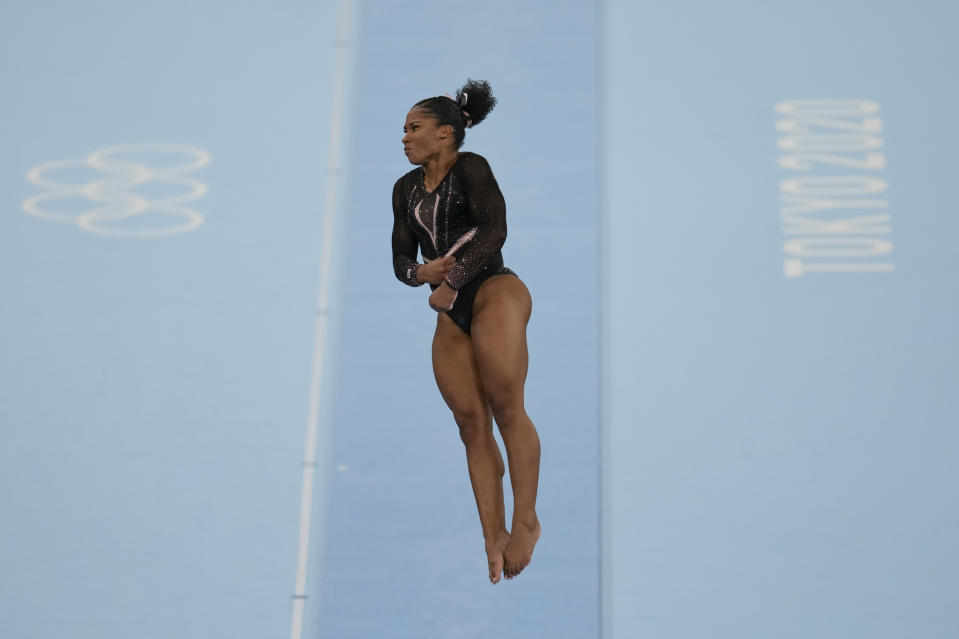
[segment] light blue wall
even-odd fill
[[[0,24],[2,100],[0,123],[0,297],[3,301],[0,336],[0,514],[3,532],[0,547],[0,633],[5,637],[140,637],[283,636],[289,632],[299,503],[299,476],[307,409],[323,173],[327,157],[335,7],[317,3],[208,3],[36,2],[5,6]],[[191,174],[209,189],[190,205],[205,218],[196,231],[164,238],[135,239],[92,234],[75,225],[28,216],[20,208],[25,199],[44,190],[26,181],[28,170],[46,162],[83,157],[110,144],[175,141],[209,151],[210,165]],[[149,198],[175,196],[184,187],[154,181],[132,190]],[[155,167],[189,158],[161,152],[123,156]],[[137,228],[171,223],[170,216],[152,214],[106,226]],[[77,215],[94,204],[78,196],[47,203]],[[96,176],[92,169],[67,169],[50,177],[83,182]]]
[[[956,339],[956,195],[951,176],[957,133],[953,116],[956,9],[950,3],[641,3],[608,2],[604,19],[603,189],[606,196],[604,319],[604,585],[607,637],[947,637],[959,633],[954,605],[957,531]],[[888,204],[847,210],[828,207],[803,219],[840,221],[859,215],[890,214],[889,230],[815,236],[891,241],[892,252],[868,258],[803,258],[812,263],[894,264],[894,272],[814,272],[786,277],[784,242],[807,236],[783,234],[801,224],[780,203],[780,181],[808,175],[824,178],[865,174],[885,181],[887,188],[871,198]],[[818,166],[807,172],[782,169],[775,104],[805,98],[855,98],[878,102],[884,170]],[[826,246],[816,238],[802,246],[809,250]],[[811,133],[834,135],[839,131],[818,126]]]

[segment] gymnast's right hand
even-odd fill
[[[441,284],[447,274],[453,266],[456,260],[454,256],[447,256],[438,258],[418,267],[416,274],[418,281],[434,284]]]

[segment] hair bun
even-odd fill
[[[463,114],[468,128],[474,126],[483,121],[496,105],[497,101],[493,95],[490,85],[487,81],[475,81],[468,78],[463,87],[458,91],[455,99]]]

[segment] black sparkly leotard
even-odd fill
[[[473,301],[479,288],[487,278],[503,273],[516,274],[504,266],[501,248],[506,238],[505,201],[487,161],[481,155],[463,151],[433,192],[426,192],[423,168],[413,169],[397,181],[393,191],[394,222],[392,236],[393,264],[396,278],[412,287],[424,284],[417,279],[417,246],[427,262],[452,253],[457,261],[445,278],[447,285],[458,291],[453,307],[447,314],[465,333],[470,334]]]

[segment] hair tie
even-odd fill
[[[445,93],[445,96],[457,103],[466,122],[465,127],[469,129],[472,125],[472,121],[469,112],[464,109],[468,99],[468,92],[462,92],[459,99],[455,98],[449,93]]]
[[[467,128],[471,127],[472,123],[469,112],[465,109],[468,99],[468,93],[464,91],[461,94],[460,108],[463,114],[466,121],[466,126]]]

